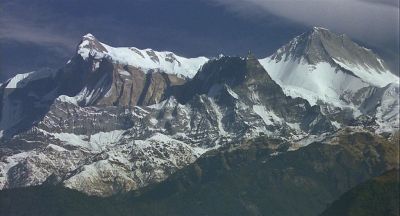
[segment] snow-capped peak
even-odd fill
[[[259,60],[274,81],[281,85],[287,95],[305,98],[312,104],[316,104],[320,102],[343,108],[346,107],[355,110],[359,110],[359,105],[355,100],[363,89],[378,88],[382,88],[391,83],[399,83],[399,77],[391,73],[385,65],[384,61],[371,51],[355,43],[347,35],[340,35],[333,33],[327,29],[318,27],[314,27],[313,29],[295,38],[272,55],[266,58]]]
[[[95,38],[95,36],[90,33],[86,34],[87,35],[82,36],[82,39],[77,49],[77,53],[83,57],[81,58],[87,59],[91,56],[95,58],[96,58],[96,55],[101,54],[107,53],[108,52],[106,48]]]
[[[94,35],[90,33],[88,33],[84,35],[83,38],[94,39],[95,39]]]
[[[374,86],[381,87],[385,86],[390,83],[399,81],[398,77],[390,72],[383,60],[370,50],[363,47],[355,43],[346,35],[340,35],[333,33],[327,29],[320,27],[314,27],[312,30],[297,37],[282,47],[275,53],[271,56],[267,58],[276,62],[282,62],[293,61],[302,64],[311,65],[315,66],[322,63],[330,64],[332,68],[344,71],[349,73],[365,82]]]
[[[207,57],[187,58],[176,55],[172,52],[165,51],[161,52],[150,49],[144,49],[142,50],[135,47],[113,47],[103,43],[96,39],[96,37],[89,33],[83,36],[81,42],[78,46],[77,53],[84,59],[92,58],[97,60],[107,58],[115,63],[133,66],[143,69],[144,71],[155,70],[163,71],[169,74],[175,74],[190,78],[194,76],[198,70],[204,63],[208,61]]]

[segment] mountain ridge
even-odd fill
[[[333,201],[350,189],[362,182],[399,166],[397,158],[398,146],[398,137],[393,137],[387,141],[384,137],[367,132],[348,130],[342,130],[323,141],[314,143],[297,151],[290,151],[277,154],[270,154],[283,149],[276,149],[276,141],[263,137],[251,140],[245,145],[233,150],[212,151],[204,155],[194,163],[180,170],[161,183],[138,190],[105,198],[94,197],[65,188],[45,184],[41,186],[11,189],[0,191],[0,207],[5,207],[0,215],[20,215],[26,213],[33,215],[53,215],[60,211],[65,215],[154,215],[276,215],[319,215]]]
[[[128,65],[141,68],[145,71],[153,69],[158,69],[170,74],[178,75],[189,78],[193,77],[202,64],[204,64],[209,59],[203,56],[194,58],[185,58],[168,51],[155,51],[149,48],[141,50],[135,47],[112,47],[97,40],[93,34],[89,33],[82,37],[81,41],[77,47],[76,53],[81,56],[85,60],[89,58],[96,59],[107,58],[120,64]]]
[[[383,88],[371,85],[341,69],[334,68],[327,62],[323,62],[324,70],[318,70],[332,76],[322,81],[330,81],[341,94],[334,94],[336,101],[320,102],[321,93],[311,88],[315,101],[303,94],[291,94],[287,84],[276,78],[281,71],[273,67],[264,59],[258,60],[251,54],[246,57],[219,57],[197,66],[199,70],[193,77],[184,77],[182,72],[192,67],[185,67],[181,57],[165,52],[124,48],[113,48],[100,42],[92,35],[86,35],[78,46],[76,55],[63,67],[56,71],[49,71],[44,77],[34,73],[16,76],[0,86],[1,119],[0,124],[1,137],[0,142],[0,188],[9,188],[39,185],[47,182],[78,190],[91,195],[106,196],[139,189],[162,181],[177,171],[192,163],[208,151],[238,148],[250,139],[266,136],[277,141],[276,148],[282,151],[295,150],[321,140],[343,127],[360,128],[378,133],[393,132],[398,128],[398,88],[395,83]],[[286,62],[273,62],[285,66],[286,73],[298,72],[303,78],[295,77],[301,91],[312,85],[300,82],[309,79],[308,74],[315,75],[315,65],[303,65],[296,63],[293,68],[302,70],[286,70]],[[322,31],[330,37],[336,37],[319,28],[312,31]],[[170,72],[180,64],[179,70]],[[351,80],[342,85],[342,80]]]

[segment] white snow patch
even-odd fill
[[[150,120],[149,120],[151,124],[156,125],[158,122],[158,120],[154,118],[150,118]]]
[[[231,88],[227,86],[227,90],[230,95],[236,99],[239,99],[239,97]]]
[[[124,70],[118,70],[118,73],[125,76],[130,76],[132,75],[128,72]]]
[[[62,147],[57,145],[49,144],[47,147],[60,152],[67,151],[66,149]]]
[[[77,97],[71,97],[64,95],[60,95],[62,96],[59,96],[56,100],[67,103],[73,104],[77,106],[78,106],[78,102],[76,98]]]
[[[253,111],[262,118],[262,119],[266,125],[273,125],[282,121],[275,113],[271,111],[267,111],[265,107],[261,105],[254,105],[253,107]]]
[[[337,129],[341,128],[341,124],[339,122],[335,121],[331,121],[332,125]]]
[[[210,100],[210,104],[213,109],[214,109],[216,116],[217,123],[220,135],[225,136],[229,135],[228,134],[224,129],[224,127],[222,121],[223,116],[218,106],[211,97],[209,100]]]
[[[293,144],[289,149],[289,151],[293,151],[298,149],[302,147],[304,147],[315,142],[321,142],[327,138],[328,133],[323,133],[325,134],[315,135],[309,135],[301,139],[294,142],[294,146]]]
[[[78,135],[70,133],[48,133],[68,145],[77,146],[85,148],[90,150],[99,151],[110,145],[111,145],[117,142],[122,136],[122,134],[126,131],[122,130],[113,130],[115,131],[105,132],[100,132],[89,136],[85,135]]]

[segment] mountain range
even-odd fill
[[[157,215],[151,206],[156,205],[173,215],[184,215],[191,211],[194,215],[210,214],[215,215],[263,215],[274,206],[290,206],[297,201],[293,208],[276,208],[270,215],[293,215],[296,211],[303,215],[319,215],[326,206],[355,185],[391,169],[398,169],[398,138],[395,133],[399,130],[399,77],[391,73],[383,60],[370,50],[357,44],[345,35],[337,35],[324,28],[316,27],[292,40],[269,57],[258,59],[250,52],[246,57],[229,56],[186,58],[167,51],[162,52],[132,47],[112,47],[99,41],[91,34],[84,35],[77,47],[76,54],[59,70],[45,70],[19,74],[0,85],[0,189],[16,189],[22,187],[39,186],[39,190],[55,187],[61,193],[73,189],[87,195],[139,201],[133,209],[144,215]],[[210,206],[224,205],[224,200],[213,202],[216,197],[224,197],[227,207],[212,211]],[[301,207],[303,194],[310,203]],[[169,207],[178,203],[186,203],[174,210]],[[149,202],[147,197],[161,197]],[[252,182],[259,182],[253,187],[248,187]],[[240,191],[228,191],[233,187]],[[262,192],[273,195],[262,196]]]

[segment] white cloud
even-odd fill
[[[395,41],[398,45],[399,25],[399,9],[394,0],[299,0],[211,0],[223,5],[236,12],[242,13],[246,15],[250,15],[255,12],[249,9],[249,5],[258,9],[257,15],[260,15],[259,10],[282,17],[310,26],[322,26],[332,29],[333,31],[345,33],[360,40],[374,44],[378,44],[387,41]]]
[[[72,50],[73,48],[72,46],[76,43],[75,39],[69,36],[64,33],[58,32],[54,29],[49,27],[43,26],[27,21],[22,20],[12,17],[2,16],[0,20],[1,31],[0,32],[0,39],[9,39],[17,41],[28,42],[34,43],[42,45],[56,45],[68,50]]]

